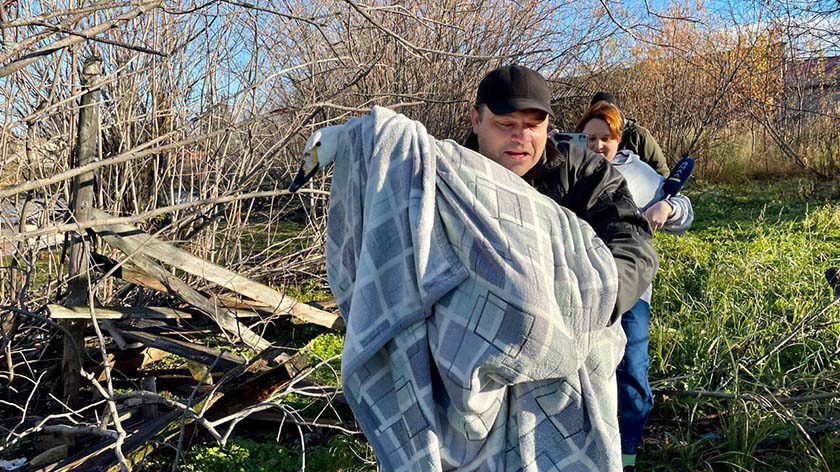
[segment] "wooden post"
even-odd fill
[[[141,414],[144,420],[149,420],[158,417],[159,415],[158,405],[154,404],[144,404],[141,408]],[[152,376],[146,376],[141,379],[141,390],[148,391],[154,393],[158,393],[156,385],[156,377]]]
[[[84,320],[68,320],[62,323],[69,333],[65,333],[62,364],[63,396],[70,406],[77,406],[80,387],[80,375],[82,356],[84,349],[84,331],[86,323]],[[99,109],[100,91],[96,87],[83,95],[81,99],[77,134],[76,165],[84,166],[97,160],[99,147]],[[66,304],[70,306],[84,306],[88,305],[89,271],[89,250],[83,234],[73,235],[70,243],[68,272],[69,278]],[[94,205],[94,172],[79,175],[74,179],[72,192],[71,211],[76,221],[83,222],[91,219],[91,211]],[[89,86],[95,83],[101,74],[101,60],[97,57],[91,57],[85,61],[83,68],[83,85]]]

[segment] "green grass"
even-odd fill
[[[662,263],[654,285],[651,328],[651,376],[655,387],[680,391],[693,390],[795,397],[840,389],[840,361],[837,357],[840,309],[836,307],[800,327],[800,323],[832,300],[832,292],[822,277],[826,268],[840,265],[840,210],[835,187],[799,180],[780,182],[757,182],[734,185],[701,186],[688,191],[697,215],[694,228],[683,236],[657,235],[656,244]],[[836,399],[778,404],[673,395],[657,396],[653,424],[640,458],[644,470],[738,470],[795,471],[840,470],[839,438],[837,433],[804,435],[800,429],[814,429],[840,416],[840,405]],[[776,347],[788,333],[796,333],[791,340]],[[657,419],[671,427],[657,427]]]
[[[256,253],[265,250],[269,245],[286,240],[290,240],[295,241],[288,247],[284,247],[283,250],[290,253],[307,247],[311,242],[308,238],[298,238],[304,227],[299,223],[291,221],[280,221],[278,222],[270,222],[250,223],[242,229],[241,242],[243,246],[243,250],[249,253]]]
[[[325,385],[338,386],[341,384],[340,371],[340,355],[343,348],[344,336],[334,333],[325,333],[312,340],[309,346],[309,363],[313,366],[326,361],[335,357],[335,359],[331,360],[325,364],[318,367],[310,374],[310,379],[320,384]]]
[[[767,225],[774,226],[780,222],[802,219],[810,207],[821,206],[832,199],[836,201],[840,195],[840,182],[828,183],[793,177],[785,180],[763,181],[748,181],[743,183],[720,185],[704,183],[690,184],[685,192],[692,200],[695,212],[695,220],[691,232],[701,233],[710,228],[754,227]]]
[[[340,356],[343,346],[343,335],[332,333],[325,333],[311,340],[308,346],[308,358],[310,367],[322,364],[309,373],[307,378],[314,383],[323,386],[341,386],[340,361]],[[317,416],[323,418],[336,419],[333,409],[328,407],[327,400],[319,399],[294,393],[289,393],[282,398],[283,403],[295,409],[301,415],[309,418]],[[341,408],[343,414],[351,414],[346,409]]]
[[[308,279],[296,284],[292,284],[286,285],[281,289],[290,296],[295,299],[302,302],[308,302],[324,300],[332,297],[328,286],[322,281],[318,279]]]
[[[242,231],[241,240],[245,254],[255,254],[263,252],[273,255],[282,254],[294,254],[300,251],[311,247],[317,243],[312,234],[305,231],[304,225],[291,221],[249,223]],[[298,301],[307,302],[323,300],[332,296],[324,279],[312,278],[303,280],[274,280],[281,290]]]
[[[300,447],[288,447],[276,442],[271,438],[266,437],[258,441],[234,437],[225,447],[214,444],[204,444],[193,447],[188,457],[188,462],[179,469],[183,472],[297,472],[302,470],[304,458]],[[324,445],[308,448],[305,460],[307,470],[322,472],[376,471],[375,467],[361,463],[360,457],[367,455],[366,446],[356,439],[344,436],[336,436]]]

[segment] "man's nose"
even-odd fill
[[[519,142],[529,142],[532,140],[532,136],[528,128],[520,127],[514,129],[513,134],[513,139]]]

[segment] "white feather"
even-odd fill
[[[309,138],[304,149],[304,162],[318,163],[320,167],[324,168],[327,165],[334,162],[338,146],[338,140],[344,125],[336,125],[316,130]]]
[[[305,146],[298,173],[289,188],[290,192],[295,192],[311,179],[319,168],[324,168],[335,160],[338,147],[338,141],[344,125],[336,125],[316,130],[309,138]]]

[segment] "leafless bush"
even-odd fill
[[[393,107],[423,121],[437,136],[461,139],[465,130],[463,118],[478,78],[502,62],[524,61],[544,69],[562,63],[586,47],[578,36],[559,33],[553,24],[571,16],[586,17],[580,6],[562,2],[549,5],[534,1],[515,6],[503,1],[408,2],[401,5],[303,1],[250,3],[230,0],[203,2],[66,2],[41,1],[4,3],[0,71],[4,112],[2,140],[3,190],[3,275],[0,290],[4,328],[2,346],[6,356],[3,447],[8,450],[43,432],[100,437],[117,441],[117,455],[124,469],[131,466],[132,437],[123,426],[125,412],[138,401],[155,403],[193,421],[218,440],[230,436],[218,428],[264,408],[279,408],[284,417],[301,428],[348,427],[302,417],[277,401],[285,394],[270,396],[261,403],[209,419],[213,409],[191,410],[202,383],[197,383],[190,398],[175,401],[131,387],[129,393],[118,393],[115,386],[133,382],[119,364],[120,351],[113,349],[119,332],[104,324],[76,348],[82,355],[84,383],[94,389],[85,408],[67,405],[56,381],[63,327],[51,319],[45,305],[65,300],[68,278],[63,248],[74,223],[70,212],[80,97],[89,90],[79,77],[82,59],[99,56],[104,72],[96,86],[101,92],[101,133],[95,185],[96,207],[116,216],[126,216],[160,238],[176,242],[191,253],[274,285],[291,286],[304,280],[323,279],[322,239],[325,199],[316,192],[290,198],[282,192],[307,135],[314,128],[345,119],[380,104]],[[170,294],[157,293],[102,274],[118,275],[138,262],[91,238],[94,271],[91,275],[91,305],[180,304]],[[271,338],[276,318],[259,318],[250,327]],[[246,383],[241,373],[225,374],[218,389]],[[230,337],[229,347],[245,357],[256,356]],[[284,391],[306,392],[311,386],[290,390],[307,375],[303,370]],[[197,290],[212,290],[212,284],[188,277]],[[238,199],[238,195],[251,193],[271,196]],[[291,341],[282,335],[275,340],[280,346]],[[328,182],[322,179],[313,185],[324,190]]]
[[[4,399],[3,445],[7,448],[42,430],[73,425],[81,433],[125,440],[118,418],[130,397],[153,401],[194,419],[215,437],[225,434],[217,428],[239,420],[204,419],[187,400],[177,404],[139,392],[116,393],[109,359],[114,332],[96,330],[86,346],[77,346],[91,366],[105,366],[103,376],[90,369],[84,383],[95,390],[86,409],[66,407],[55,384],[63,329],[47,314],[46,304],[64,301],[69,281],[64,248],[74,230],[70,211],[80,97],[88,90],[79,76],[83,59],[98,55],[103,64],[99,159],[96,165],[96,207],[124,218],[200,257],[274,286],[293,288],[306,281],[324,287],[322,240],[324,227],[327,177],[316,179],[311,192],[292,197],[283,193],[305,139],[314,128],[341,121],[377,105],[390,106],[424,123],[434,136],[460,140],[468,130],[465,119],[478,79],[491,68],[513,61],[529,64],[546,74],[557,93],[555,102],[562,126],[570,127],[597,88],[613,90],[621,96],[623,108],[649,126],[672,157],[689,150],[714,174],[714,148],[738,133],[749,133],[781,151],[773,154],[826,175],[838,170],[836,134],[835,75],[826,62],[812,66],[817,83],[805,82],[802,74],[791,74],[791,58],[813,56],[804,33],[784,21],[797,1],[756,2],[759,22],[736,15],[717,23],[703,9],[632,10],[604,1],[507,2],[502,0],[377,2],[302,0],[247,2],[235,0],[185,1],[100,1],[36,0],[1,2],[0,97],[4,120],[0,141],[0,271]],[[91,303],[107,305],[179,304],[175,297],[104,276],[132,266],[131,259],[96,239],[89,239],[93,252],[118,263],[109,267],[95,256]],[[834,23],[807,32],[822,40],[824,57],[837,48]],[[834,2],[816,2],[805,16],[813,22],[831,14]],[[252,322],[249,327],[269,337],[275,318]],[[222,342],[245,357],[260,357],[232,338]],[[183,275],[196,290],[214,289],[213,284]],[[307,420],[288,414],[297,424]]]

